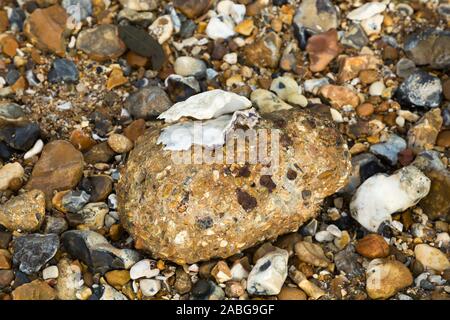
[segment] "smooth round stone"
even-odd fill
[[[178,57],[175,62],[174,65],[174,69],[176,74],[183,76],[196,76],[203,75],[206,71],[206,64],[202,60],[191,57],[185,56],[183,57]]]
[[[383,82],[381,81],[377,81],[373,83],[372,83],[369,88],[369,94],[372,96],[381,96],[383,92],[384,89],[386,88]]]
[[[144,296],[154,296],[161,288],[161,283],[159,280],[151,279],[143,279],[139,281],[140,288]]]
[[[149,120],[159,115],[163,112],[170,108],[172,104],[169,98],[166,93],[162,88],[155,86],[147,86],[140,89],[136,92],[130,95],[125,102],[125,107],[135,119],[140,119]]]
[[[158,275],[160,271],[154,265],[151,260],[147,259],[145,259],[138,262],[130,268],[130,278],[134,280],[136,279],[145,278],[152,278]]]

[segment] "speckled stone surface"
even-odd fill
[[[171,152],[163,150],[162,146],[156,144],[161,128],[153,128],[139,138],[123,170],[117,188],[119,211],[123,225],[135,239],[135,246],[148,252],[154,257],[168,259],[180,264],[208,260],[214,257],[228,257],[265,240],[274,239],[280,235],[295,231],[307,220],[314,217],[323,199],[344,186],[351,169],[350,156],[345,142],[331,120],[322,115],[295,108],[265,115],[256,128],[279,129],[280,137],[279,168],[270,176],[261,174],[262,164],[176,164],[172,161]]]

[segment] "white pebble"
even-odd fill
[[[44,280],[50,279],[54,279],[58,278],[59,274],[59,271],[57,266],[50,266],[46,268],[45,268],[42,273],[42,276]]]
[[[334,121],[337,123],[341,123],[343,122],[343,118],[340,112],[333,108],[330,108],[330,112],[333,120]]]
[[[315,238],[318,242],[322,243],[325,242],[329,242],[333,240],[334,238],[334,237],[329,231],[323,230],[325,231],[320,231],[315,234]]]
[[[405,118],[401,117],[403,116],[398,116],[395,121],[398,126],[400,127],[404,127],[405,123]]]
[[[328,226],[326,230],[334,236],[338,238],[341,238],[342,236],[342,232],[336,225],[332,224]]]
[[[161,288],[161,283],[159,280],[149,279],[141,279],[139,283],[141,291],[142,291],[143,295],[148,296],[154,296]]]
[[[224,61],[231,65],[233,65],[237,63],[237,53],[233,52],[234,53],[229,53],[224,55],[223,58]]]
[[[381,96],[383,92],[384,89],[386,88],[383,82],[381,81],[377,81],[373,83],[372,83],[369,88],[369,94],[372,96]]]
[[[369,178],[359,187],[354,195],[350,204],[351,215],[363,226],[370,231],[377,232],[380,225],[384,222],[392,222],[391,214],[399,211],[403,211],[415,204],[428,194],[431,182],[416,166],[410,166],[404,167],[393,174],[389,176],[384,174],[377,174]]]
[[[25,153],[24,158],[25,160],[30,158],[34,156],[35,155],[39,154],[42,150],[44,145],[43,141],[40,139],[38,140],[37,140],[33,147],[28,151]]]
[[[152,278],[158,275],[160,271],[160,270],[156,268],[152,269],[152,261],[148,259],[145,259],[138,262],[130,268],[130,276],[133,280],[141,278]]]

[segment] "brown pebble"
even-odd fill
[[[414,154],[412,150],[408,148],[406,149],[401,151],[398,155],[398,159],[399,163],[403,166],[406,166],[410,164],[414,159]]]
[[[370,84],[378,80],[378,71],[373,69],[365,69],[367,70],[362,70],[359,74],[359,78],[363,84]]]
[[[77,130],[72,131],[69,141],[74,145],[74,147],[83,152],[87,151],[91,148],[96,144],[95,140],[91,138],[88,134],[85,133],[81,130],[75,129]]]
[[[375,108],[374,108],[373,104],[369,103],[362,103],[364,104],[360,104],[356,109],[356,113],[361,117],[367,117],[371,116],[374,112]]]
[[[383,258],[388,256],[390,251],[388,244],[383,237],[377,234],[370,234],[359,240],[356,246],[356,251],[363,256],[372,259],[379,258]]]
[[[279,300],[307,300],[307,296],[306,295],[303,291],[298,288],[284,286],[281,290],[277,297],[278,297]]]
[[[450,100],[450,78],[444,81],[442,86],[443,88],[443,92],[445,99]]]
[[[134,142],[145,132],[145,121],[142,119],[137,119],[132,122],[123,130],[123,134],[129,139]]]
[[[386,46],[383,51],[383,60],[397,60],[398,58],[398,50],[395,48],[391,46]]]
[[[441,147],[448,148],[450,147],[450,130],[444,130],[439,133],[439,134],[436,141],[436,145],[437,145]]]

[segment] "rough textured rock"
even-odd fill
[[[48,50],[62,57],[65,53],[65,41],[64,34],[66,27],[67,14],[65,10],[57,4],[48,8],[35,10],[27,19],[24,25],[24,32],[31,42],[35,43],[37,47],[43,50]]]
[[[36,189],[42,190],[46,195],[47,199],[51,199],[54,190],[58,190],[58,191],[70,189],[77,185],[83,174],[83,155],[77,150],[73,146],[70,142],[60,140],[56,140],[49,143],[44,147],[40,158],[34,167],[29,181],[26,186],[27,190]]]
[[[322,97],[329,101],[332,107],[339,109],[344,106],[349,105],[355,108],[360,104],[360,100],[357,94],[352,90],[348,88],[343,86],[331,85],[325,85],[320,88],[319,93]]]
[[[171,157],[171,152],[165,151],[156,142],[159,136],[159,130],[152,130],[139,138],[119,181],[117,191],[120,216],[124,226],[135,239],[136,248],[147,250],[154,256],[168,259],[180,263],[190,263],[215,257],[228,257],[261,241],[273,239],[282,234],[297,230],[300,225],[315,215],[317,207],[323,198],[333,193],[344,185],[350,170],[349,156],[346,145],[329,118],[325,119],[319,115],[295,109],[271,113],[261,120],[257,128],[280,129],[280,144],[279,167],[272,175],[262,179],[262,164],[249,165],[197,164],[175,164]],[[288,174],[295,171],[296,175]]]
[[[11,199],[2,206],[0,208],[0,224],[12,231],[19,230],[27,232],[39,229],[45,217],[45,194],[39,190],[32,190]]]

